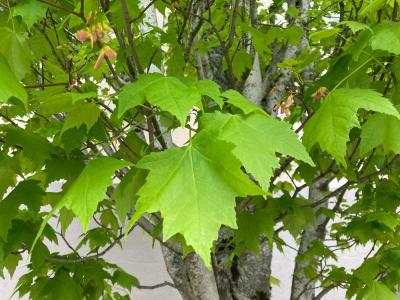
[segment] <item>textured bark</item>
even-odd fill
[[[303,270],[311,263],[311,259],[297,259],[306,252],[314,240],[324,240],[324,231],[320,231],[320,225],[324,223],[326,219],[324,216],[317,217],[316,226],[310,225],[303,231],[296,261],[292,279],[291,300],[312,300],[315,295],[314,283],[306,276]],[[316,202],[324,197],[324,193],[327,189],[327,180],[323,178],[311,185],[309,192],[309,200],[312,202]],[[318,210],[322,206],[317,206],[314,211]],[[326,207],[326,202],[322,205]]]
[[[269,278],[271,274],[271,265],[272,253],[265,244],[262,244],[260,252],[258,256],[253,253],[244,253],[238,257],[235,257],[230,268],[223,268],[222,265],[217,265],[216,270],[216,274],[220,297],[220,299],[228,300],[232,299],[237,300],[262,299],[266,300],[271,298],[271,287],[269,283]]]
[[[244,44],[248,44],[248,52],[253,58],[253,63],[251,71],[247,77],[243,87],[242,93],[250,100],[256,105],[261,106],[261,102],[265,95],[265,89],[263,85],[262,71],[261,71],[259,55],[255,50],[251,40],[251,36],[248,32],[244,37]],[[256,0],[244,0],[245,7],[249,14],[250,20],[249,25],[255,28],[259,27],[258,26],[257,13],[257,4]]]
[[[284,59],[283,58],[284,51],[281,50],[275,42],[272,48],[273,56],[271,61],[264,75],[262,83],[262,90],[263,90],[265,99],[264,98],[261,104],[264,110],[268,112],[271,116],[276,117],[276,113],[273,108],[275,103],[273,99],[269,97],[265,97],[265,95],[269,95],[270,92],[274,85],[276,78],[275,78],[278,71],[277,64]]]
[[[178,255],[167,247],[163,247],[162,250],[168,273],[169,273],[174,283],[184,300],[216,300],[220,299],[219,297],[215,279],[213,272],[208,271],[200,257],[192,252],[184,258],[180,255]]]
[[[269,283],[269,279],[271,274],[271,268],[272,252],[264,242],[261,246],[260,253],[256,254],[252,253],[244,253],[238,257],[234,257],[230,266],[226,267],[231,257],[234,246],[233,243],[233,231],[223,226],[220,232],[218,240],[216,244],[216,252],[213,258],[214,271],[221,300],[230,300],[271,299],[271,287]],[[260,105],[265,92],[263,88],[263,84],[258,54],[254,54],[253,65],[251,70],[244,84],[242,94],[257,105]],[[219,83],[225,89],[228,85],[228,81],[221,69],[223,57],[221,48],[214,48],[209,58],[209,63],[212,67],[213,79]],[[251,46],[249,51],[252,52]]]
[[[269,280],[271,273],[272,252],[267,245],[267,243],[262,243],[260,246],[260,252],[257,256],[253,253],[245,253],[240,256],[237,263],[238,277],[236,281],[239,296],[238,299],[271,299],[271,285],[269,284]]]
[[[218,240],[216,244],[216,250],[213,259],[213,267],[217,283],[220,299],[227,300],[246,300],[255,299],[266,300],[271,298],[271,287],[269,283],[269,279],[271,274],[271,265],[272,253],[265,243],[262,243],[260,247],[260,253],[256,254],[248,252],[238,256],[234,256],[231,263],[229,263],[232,256],[233,246],[233,232],[230,228],[223,227],[220,231]]]
[[[280,49],[274,44],[273,51],[274,55],[264,76],[263,83],[263,87],[266,94],[265,100],[263,104],[264,109],[273,115],[275,114],[273,110],[275,103],[280,103],[284,98],[288,90],[295,90],[293,76],[290,70],[285,68],[279,69],[276,64],[287,59],[294,58],[305,49],[309,48],[309,44],[306,23],[307,12],[310,8],[310,0],[290,0],[288,3],[288,7],[294,7],[298,9],[299,13],[299,17],[296,19],[288,19],[289,23],[294,24],[302,28],[307,33],[302,37],[298,46],[294,46],[289,44]],[[312,76],[309,74],[310,67],[306,68],[307,77]]]
[[[212,299],[231,300],[270,299],[271,295],[271,288],[269,283],[269,279],[271,272],[271,262],[272,254],[266,244],[262,244],[260,253],[258,255],[251,253],[245,253],[238,257],[235,257],[231,265],[227,267],[227,263],[231,256],[234,245],[232,245],[233,235],[232,230],[225,228],[221,228],[220,237],[216,244],[216,252],[213,257],[213,272],[209,272],[204,266],[200,258],[196,254],[191,254],[184,259],[167,248],[163,247],[163,253],[168,271],[175,285],[184,299]],[[199,62],[197,66],[199,77],[210,79],[210,72],[212,78],[225,88],[227,85],[227,81],[223,74],[221,67],[222,55],[219,49],[215,49],[208,55],[194,55]],[[256,62],[248,79],[251,83],[252,88],[247,88],[245,95],[258,104],[257,100],[262,92],[262,81],[260,72],[258,59],[255,59]],[[249,82],[246,86],[250,86]]]
[[[228,275],[225,269],[225,275],[231,279],[231,298],[225,298],[228,299],[271,299],[271,287],[269,283],[269,280],[271,273],[272,251],[268,247],[266,243],[261,243],[260,252],[258,255],[249,252],[243,254],[234,260]],[[251,72],[249,74],[246,80],[242,94],[256,105],[261,105],[261,101],[264,96],[265,90],[263,86],[263,80],[261,74],[260,64],[257,52],[254,56],[254,60]],[[217,276],[217,280],[222,281],[221,276]],[[222,286],[221,282],[218,286]]]
[[[324,230],[321,230],[321,226],[325,224],[326,218],[321,216],[317,219],[316,226],[309,225],[302,234],[295,265],[292,281],[291,296],[291,300],[312,300],[315,294],[314,283],[304,274],[304,268],[308,266],[313,258],[308,259],[310,260],[299,259],[307,250],[313,241],[318,240],[323,241],[325,237]],[[292,22],[303,28],[306,33],[301,39],[298,50],[288,47],[286,57],[287,58],[293,55],[297,55],[298,51],[302,51],[310,47],[307,35],[307,29],[304,25],[306,20],[306,16],[307,12],[310,8],[310,4],[309,0],[295,1],[289,1],[289,6],[296,6],[299,11],[300,18]],[[323,178],[311,185],[309,192],[309,201],[314,202],[320,200],[323,196],[323,192],[327,190],[327,182],[325,178]],[[313,76],[313,66],[311,65],[306,67],[301,76],[305,82],[312,80]],[[282,86],[279,87],[277,95],[282,95]],[[283,77],[289,75],[284,73]],[[315,211],[320,207],[315,207]]]
[[[193,14],[189,16],[190,26],[188,38],[185,44],[185,60],[188,61],[190,52],[194,43],[200,39],[198,33],[200,29],[204,22],[197,16],[202,15],[205,10],[207,6],[207,2],[203,1],[198,1],[191,5],[193,6],[191,8]],[[194,52],[193,54],[194,60],[194,64],[197,70],[197,74],[199,79],[208,79],[212,80],[214,77],[209,61],[208,54],[204,53]]]
[[[266,88],[270,87],[267,93],[265,104],[264,103],[265,110],[274,115],[273,107],[276,103],[280,103],[283,99],[288,90],[293,89],[293,77],[291,71],[288,69],[281,69],[278,71],[279,75],[276,81],[273,80],[273,77],[277,76],[273,72],[278,70],[275,66],[271,65],[271,69],[268,74],[270,78],[270,83],[265,83]],[[292,46],[288,46],[284,52],[282,56],[282,60],[291,58],[295,58],[298,52],[298,48]],[[271,80],[273,83],[272,87]]]

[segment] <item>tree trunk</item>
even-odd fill
[[[207,270],[199,256],[192,253],[184,258],[167,247],[161,247],[168,272],[181,295],[184,300],[211,299],[232,300],[271,299],[271,287],[269,282],[271,271],[272,252],[265,242],[261,244],[259,255],[249,252],[233,258],[231,264],[229,264],[234,247],[233,242],[233,230],[223,227],[217,240],[213,257],[213,271]],[[253,66],[243,86],[242,94],[259,106],[264,98],[262,105],[271,113],[275,101],[282,100],[287,87],[292,81],[292,74],[287,70],[278,70],[276,64],[285,59],[294,57],[304,48],[304,44],[297,48],[288,46],[278,50],[263,78],[258,54],[253,55]],[[215,47],[207,53],[192,53],[199,79],[210,79],[215,81],[224,89],[230,87],[226,72],[222,69],[224,58],[222,47]],[[208,1],[194,1],[191,8],[194,13],[190,17],[189,22],[190,26],[184,54],[186,59],[189,58],[193,43],[198,39],[197,34],[201,26],[202,20],[195,16],[201,15],[207,7]],[[156,20],[153,7],[145,12],[145,18],[148,23],[156,25]],[[295,2],[290,4],[302,7],[301,11],[305,16],[304,4]],[[150,4],[151,0],[141,0],[141,6],[145,7]],[[250,0],[249,9],[253,6]],[[143,32],[148,28],[141,28]]]
[[[168,272],[184,299],[211,299],[232,300],[271,299],[271,288],[269,282],[271,271],[271,262],[272,254],[265,243],[261,245],[261,250],[259,254],[245,253],[238,257],[233,258],[233,263],[227,267],[226,265],[234,247],[231,244],[233,240],[233,231],[227,228],[222,228],[216,246],[216,252],[213,257],[213,271],[207,270],[197,255],[191,254],[184,259],[173,253],[167,247],[162,249]],[[206,54],[193,53],[199,78],[214,80],[224,88],[228,88],[228,81],[222,67],[223,57],[222,48],[216,47]],[[264,94],[261,73],[258,56],[254,56],[253,67],[244,85],[244,95],[255,103],[259,105]],[[196,32],[200,21],[194,16],[191,21],[190,36]],[[199,1],[195,8],[198,16],[206,8],[204,0],[202,5]],[[190,50],[190,44],[186,47]]]
[[[314,285],[311,279],[306,276],[304,269],[311,264],[313,258],[306,259],[303,257],[299,259],[309,248],[313,241],[318,240],[323,241],[324,237],[324,230],[321,230],[321,225],[325,223],[326,219],[324,216],[319,216],[316,222],[316,226],[308,225],[302,234],[300,245],[299,247],[292,279],[291,300],[312,300],[315,295]],[[320,200],[324,197],[324,193],[327,189],[327,182],[326,178],[322,178],[311,185],[309,192],[309,198],[310,202],[315,202]],[[321,206],[318,206],[313,210],[317,211]],[[323,206],[327,205],[325,202]]]
[[[177,254],[168,248],[163,246],[162,251],[168,272],[172,279],[176,287],[184,300],[218,300],[219,298],[215,277],[213,272],[208,271],[200,257],[192,252],[184,258],[180,255]]]

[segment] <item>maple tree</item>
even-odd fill
[[[347,298],[368,299],[395,299],[400,282],[400,219],[398,213],[400,202],[400,84],[400,29],[398,0],[342,1],[277,0],[267,4],[256,0],[0,0],[0,270],[13,274],[22,258],[28,256],[27,272],[17,281],[16,294],[34,299],[130,299],[131,288],[140,287],[140,279],[104,259],[104,255],[123,240],[136,227],[140,227],[161,244],[167,268],[175,287],[184,299],[271,299],[271,285],[277,281],[271,273],[272,248],[279,252],[290,246],[281,234],[286,231],[298,242],[296,261],[292,276],[291,300],[318,300],[338,288],[345,289]],[[361,265],[351,270],[336,263],[342,251],[360,245],[372,248]],[[49,244],[67,244],[66,233],[74,218],[80,222],[83,233],[77,248],[68,244],[70,252],[63,255],[50,249]],[[186,144],[175,145],[171,135],[177,127],[186,129]],[[59,192],[48,187],[56,181],[61,187]],[[355,190],[355,199],[350,199],[344,194]],[[82,245],[87,245],[89,252],[82,252]]]

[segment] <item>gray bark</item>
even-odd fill
[[[239,293],[243,298],[237,298],[240,299],[271,299],[271,287],[269,281],[271,274],[272,251],[268,247],[266,242],[263,242],[260,246],[260,252],[258,256],[253,253],[246,253],[240,256],[238,259],[237,267],[239,275],[237,281],[237,285]]]
[[[288,0],[288,7],[296,7],[299,11],[299,17],[296,19],[290,19],[288,20],[290,24],[294,24],[302,28],[307,33],[302,38],[298,46],[294,46],[289,44],[280,49],[275,44],[273,48],[273,57],[264,75],[263,84],[263,88],[266,94],[266,98],[263,104],[264,109],[272,115],[275,115],[273,108],[275,104],[281,102],[284,98],[288,90],[295,90],[293,76],[290,70],[286,68],[278,69],[277,64],[287,59],[294,58],[305,49],[309,48],[306,23],[307,13],[310,8],[310,0]],[[310,67],[306,67],[306,77],[310,77]]]
[[[189,33],[187,41],[185,45],[185,60],[188,61],[190,52],[194,43],[200,39],[198,33],[200,29],[204,22],[196,16],[202,15],[206,8],[207,3],[204,1],[198,1],[193,4],[191,10],[195,13],[189,17],[190,21],[190,26]],[[207,79],[214,80],[214,75],[212,71],[211,66],[209,62],[209,58],[207,53],[203,53],[194,52],[193,55],[194,59],[194,63],[197,70],[197,74],[199,79]]]
[[[324,231],[319,226],[324,223],[326,218],[323,216],[318,217],[315,225],[308,225],[302,234],[295,265],[292,279],[291,300],[312,300],[315,295],[314,283],[308,278],[304,272],[304,269],[311,263],[310,259],[304,259],[299,260],[298,258],[306,252],[314,240],[324,240]],[[325,196],[324,193],[327,189],[327,180],[323,178],[311,185],[309,192],[309,200],[312,202],[317,202]],[[322,207],[317,205],[315,211]],[[321,206],[326,206],[326,202]]]
[[[288,89],[293,89],[293,77],[291,71],[288,69],[281,69],[278,71],[279,75],[277,80],[273,82],[273,87],[270,83],[276,75],[273,73],[277,71],[276,66],[271,65],[271,68],[268,72],[265,77],[266,81],[269,76],[269,82],[265,82],[264,84],[266,88],[269,88],[266,98],[265,104],[265,108],[271,115],[275,115],[273,108],[276,103],[280,103],[283,99]],[[298,52],[298,48],[292,46],[288,46],[285,51],[283,56],[283,60],[296,57]]]
[[[184,299],[212,299],[235,300],[270,299],[270,290],[269,279],[271,272],[271,263],[272,253],[264,242],[261,246],[260,254],[246,253],[238,257],[234,257],[231,265],[227,267],[231,258],[233,249],[233,230],[223,227],[216,245],[216,250],[213,256],[213,272],[208,271],[199,257],[193,253],[184,259],[164,246],[163,253],[168,272]],[[215,80],[224,90],[228,87],[226,76],[222,68],[224,58],[221,48],[216,47],[206,54],[192,53],[199,78]],[[244,86],[244,95],[255,103],[260,104],[263,94],[261,72],[258,56],[255,54],[253,67]],[[193,41],[190,37],[198,31],[201,20],[197,19],[195,15],[199,15],[206,7],[201,1],[193,8],[196,13],[191,17],[188,44],[186,48],[190,52],[191,45],[198,37],[194,36]]]
[[[261,104],[262,98],[264,97],[264,93],[265,89],[263,89],[262,82],[262,78],[258,53],[255,53],[253,63],[252,69],[246,81],[243,90],[244,97],[245,96],[255,104],[260,106]]]
[[[218,240],[216,244],[216,251],[213,258],[213,263],[215,276],[219,292],[220,299],[229,300],[271,299],[271,287],[269,283],[271,272],[272,251],[268,247],[266,243],[262,243],[258,254],[248,252],[233,258],[229,268],[225,267],[230,261],[234,245],[232,245],[233,233],[229,228],[223,227],[220,232]],[[256,105],[260,105],[265,92],[263,88],[259,58],[257,53],[254,53],[253,64],[252,69],[245,81],[242,94]],[[214,66],[213,71],[213,77],[208,79],[213,79],[219,83],[223,88],[227,88],[227,81],[221,70],[223,56],[220,49],[216,48],[210,55],[208,65]],[[250,46],[249,52],[253,52]],[[251,21],[255,24],[255,20]]]
[[[200,257],[192,252],[184,258],[166,247],[162,247],[162,251],[167,270],[173,280],[176,287],[184,300],[216,300],[220,299],[218,293],[215,277],[213,272],[208,271]]]
[[[315,227],[309,224],[302,234],[295,265],[292,281],[291,296],[291,300],[311,300],[315,295],[314,283],[305,275],[304,270],[311,262],[312,258],[308,260],[299,259],[308,249],[313,241],[318,240],[323,241],[325,237],[324,230],[321,230],[321,226],[326,222],[326,217],[321,216],[317,219]],[[300,18],[296,20],[292,20],[293,23],[303,28],[306,33],[308,29],[304,26],[306,19],[307,12],[310,8],[310,1],[307,0],[299,1],[294,0],[289,2],[289,6],[295,6],[298,8]],[[309,201],[314,202],[319,200],[324,196],[323,192],[327,190],[327,182],[325,178],[323,178],[311,185],[309,192]],[[288,51],[286,58],[297,55],[299,52],[309,48],[307,33],[301,40],[297,50],[292,47],[288,47],[287,51]],[[313,76],[313,66],[311,65],[305,69],[301,75],[304,81],[312,80]],[[284,86],[280,86],[276,95],[278,96],[282,96]],[[283,77],[290,75],[283,72]],[[320,207],[315,207],[315,211]]]
[[[260,245],[260,253],[256,254],[249,252],[244,253],[239,256],[234,256],[229,266],[230,260],[232,256],[233,246],[233,231],[223,226],[220,231],[215,253],[213,257],[213,267],[219,292],[220,299],[227,300],[246,300],[255,299],[266,300],[271,298],[271,287],[269,283],[269,279],[271,274],[271,267],[272,253],[265,242]],[[229,267],[225,267],[228,263]]]
[[[219,299],[218,291],[215,278],[214,273],[209,271],[205,266],[201,258],[196,253],[191,253],[185,257],[172,251],[168,248],[163,246],[162,251],[168,272],[179,292],[184,300],[215,300]],[[209,65],[205,55],[195,54],[196,66],[198,69],[198,74],[199,78],[207,78],[211,73]],[[201,20],[191,15],[191,26],[188,40],[185,52],[185,56],[189,55],[186,51],[190,51],[192,44],[196,39],[196,35],[201,25]],[[205,8],[205,3],[199,2],[192,8],[197,13]]]

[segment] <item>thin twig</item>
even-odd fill
[[[46,259],[50,262],[66,264],[73,264],[80,263],[85,261],[98,259],[104,255],[114,247],[125,235],[126,234],[120,234],[112,243],[103,250],[93,255],[77,258],[76,259],[60,257],[49,257]]]
[[[132,20],[131,21],[131,22],[135,22],[141,18],[152,5],[153,7],[153,4],[158,0],[152,0],[136,17]]]
[[[236,23],[239,7],[240,0],[236,0],[233,8],[231,24],[228,41],[226,47],[228,49],[233,45],[236,29]]]
[[[128,8],[126,0],[121,0],[121,5],[125,26],[125,32],[127,36],[131,52],[131,56],[132,56],[135,62],[138,73],[141,74],[143,73],[143,69],[140,62],[139,57],[136,50],[134,42],[134,38],[131,26],[131,22],[130,21]]]
[[[28,89],[41,88],[46,87],[63,86],[68,86],[68,82],[55,82],[57,83],[40,84],[25,85],[24,88]]]
[[[69,242],[64,235],[60,232],[55,232],[59,235],[60,235],[64,242],[71,251],[80,258],[81,258],[80,254],[78,252]]]
[[[38,1],[53,7],[61,10],[67,13],[72,14],[78,17],[84,21],[84,23],[86,23],[86,19],[83,14],[79,13],[62,6],[55,3],[49,2],[51,1],[43,0],[36,0]]]
[[[346,182],[346,183],[336,189],[326,196],[324,197],[320,200],[308,205],[304,205],[304,207],[316,207],[330,199],[332,197],[348,189],[352,184],[365,182],[372,178],[381,174],[386,170],[392,167],[392,166],[397,159],[397,155],[395,158],[393,158],[391,162],[381,169],[363,177],[361,177],[356,180],[350,180]]]
[[[174,288],[176,288],[174,284],[170,282],[166,281],[163,281],[165,282],[159,284],[147,286],[148,285],[141,285],[135,286],[136,288],[141,289],[145,289],[150,290],[159,288],[167,286]]]

